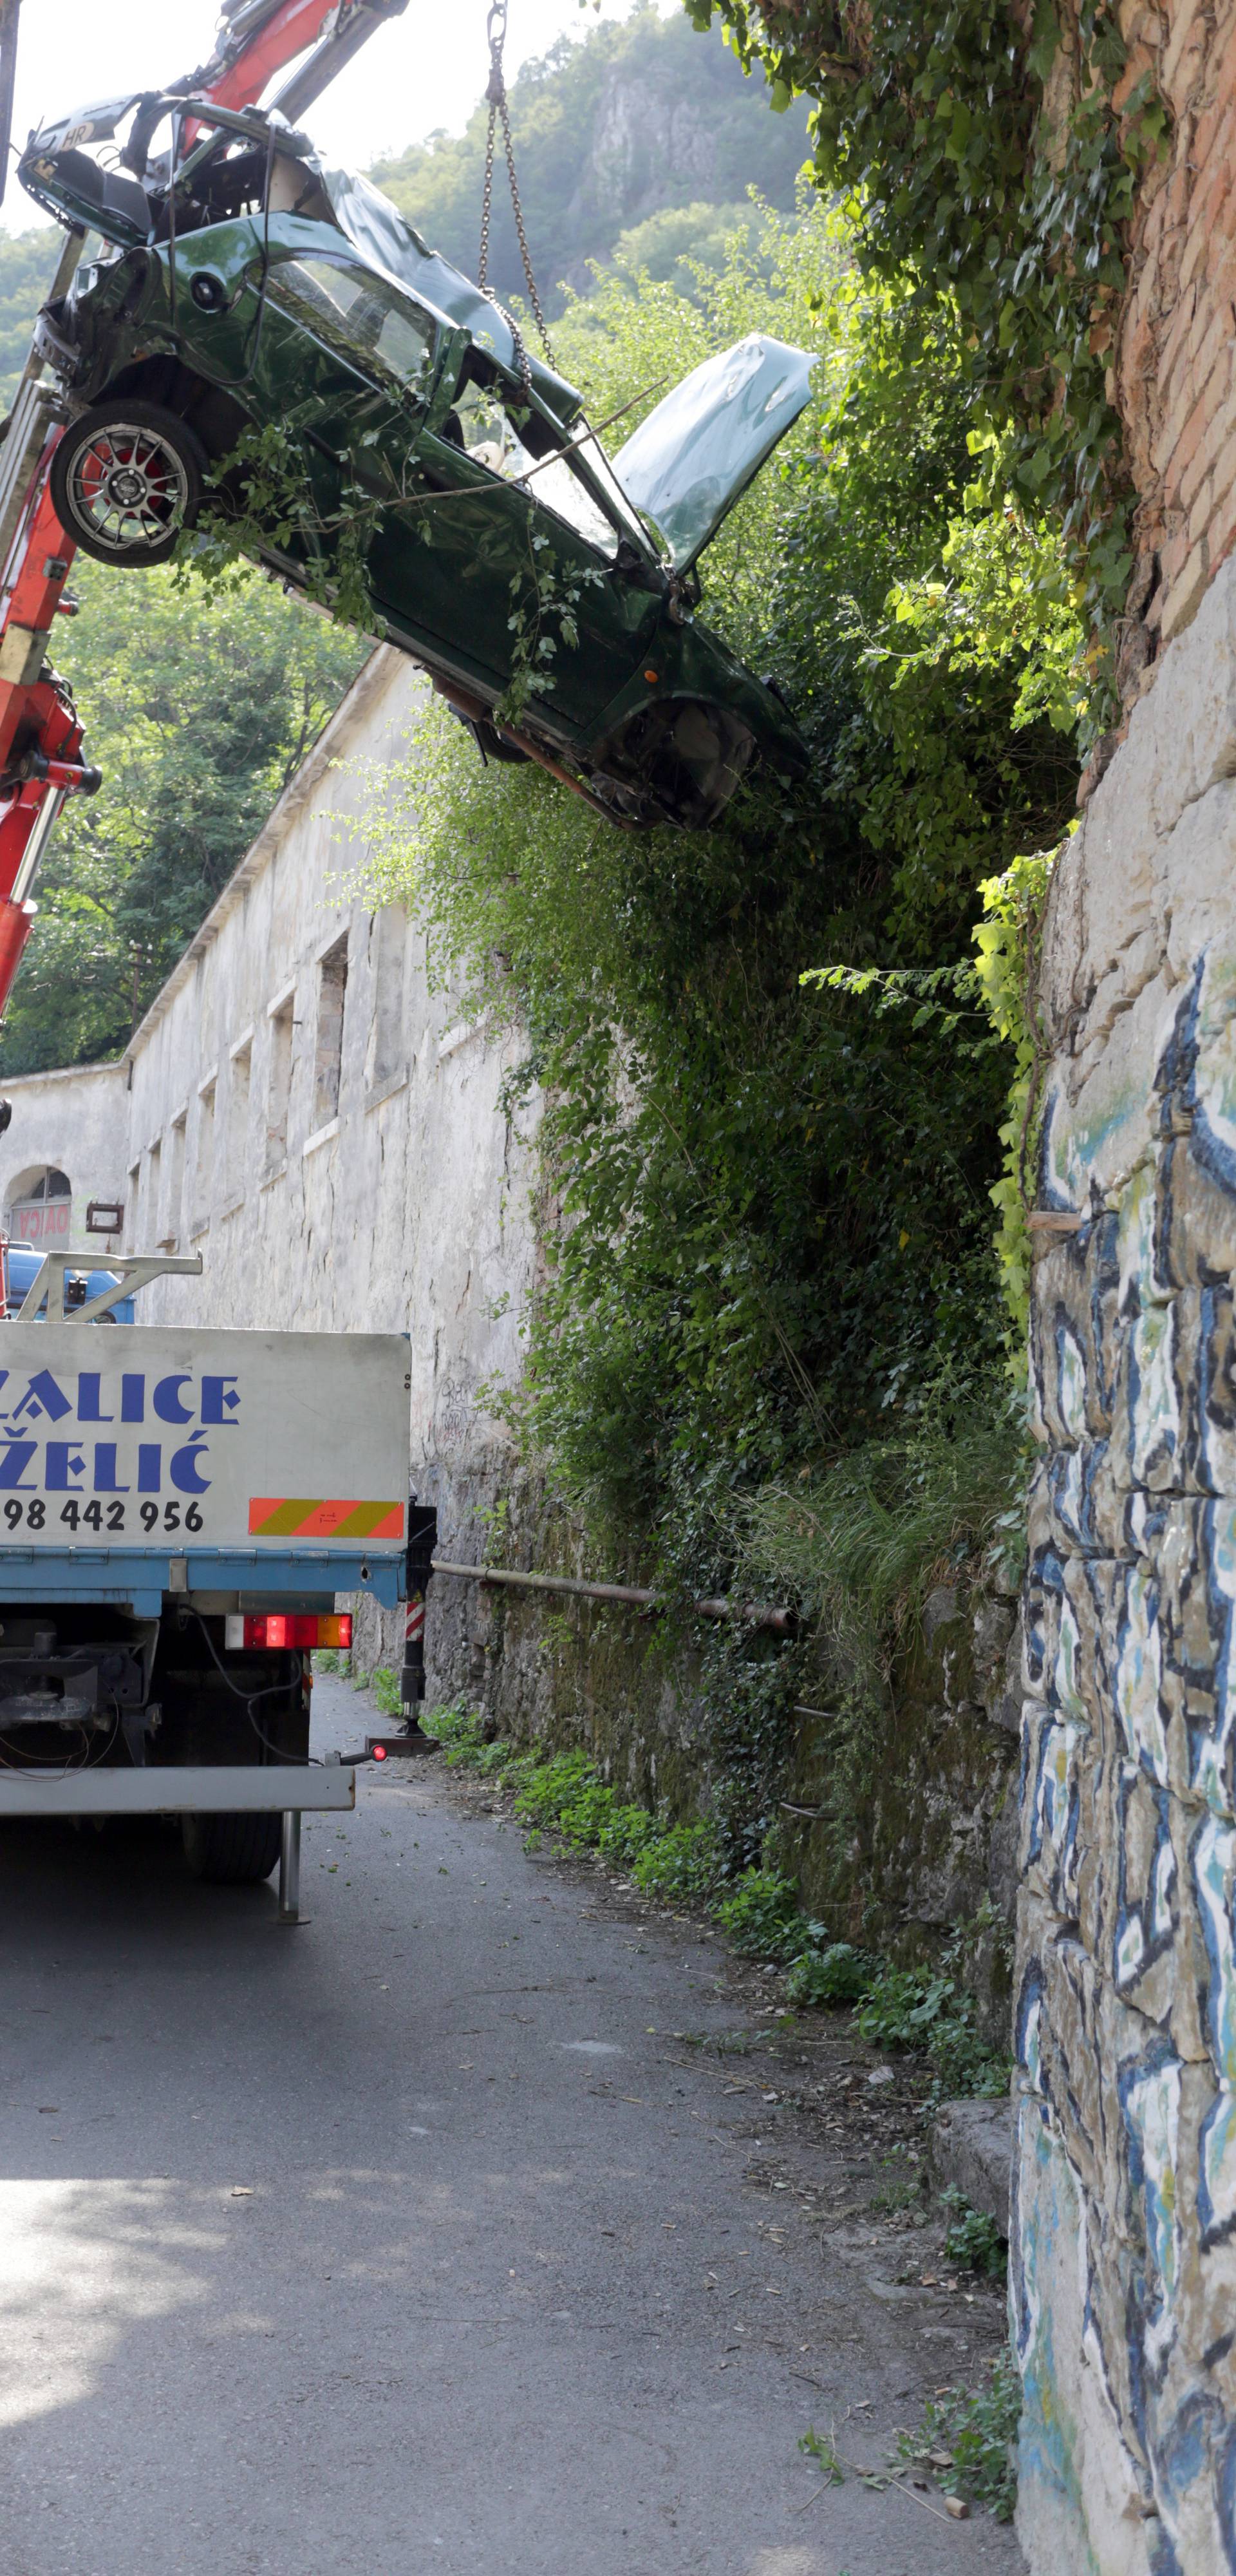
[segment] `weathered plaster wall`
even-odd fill
[[[3,1089],[13,1108],[13,1122],[0,1141],[0,1207],[25,1196],[30,1177],[49,1168],[64,1172],[72,1186],[71,1243],[89,1249],[96,1258],[119,1246],[119,1237],[86,1237],[84,1216],[90,1199],[124,1201],[128,1112],[125,1067],[110,1063],[9,1079]]]
[[[1017,2022],[1020,2071],[1019,2228],[1012,2315],[1027,2382],[1020,2528],[1037,2576],[1213,2576],[1236,2567],[1236,1325],[1236,563],[1227,563],[1164,661],[1075,837],[1056,862],[1041,987],[1051,1049],[1039,1207],[1057,1223],[1038,1231],[1031,1365],[1043,1458],[1034,1483],[1027,1601]]]

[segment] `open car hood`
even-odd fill
[[[666,543],[676,572],[686,572],[717,532],[728,513],[809,400],[815,357],[765,335],[753,334],[732,349],[702,363],[658,405],[612,459],[613,473],[636,508],[655,524]]]

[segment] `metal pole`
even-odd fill
[[[299,1906],[301,1815],[300,1810],[284,1811],[281,1820],[281,1839],[278,1918],[280,1922],[294,1925],[300,1922]]]

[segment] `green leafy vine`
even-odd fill
[[[884,278],[911,276],[923,301],[951,312],[974,403],[971,447],[986,492],[1011,488],[1031,518],[1046,510],[1064,532],[1080,610],[1092,634],[1090,730],[1100,729],[1113,707],[1112,629],[1129,588],[1131,497],[1107,372],[1127,276],[1129,231],[1141,178],[1165,145],[1167,114],[1147,71],[1135,78],[1113,0],[1072,0],[1059,16],[1049,0],[1031,11],[995,0],[786,0],[684,0],[698,29],[717,15],[745,67],[762,64],[777,108],[803,92],[813,99],[814,175],[821,188],[848,201],[863,265]]]

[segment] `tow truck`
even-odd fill
[[[162,1329],[132,1322],[133,1298],[161,1272],[200,1272],[201,1256],[123,1255],[92,1276],[79,1253],[58,1248],[0,1271],[0,1820],[153,1815],[179,1820],[189,1867],[206,1881],[258,1882],[279,1863],[279,1920],[298,1921],[300,1815],[354,1804],[356,1761],[384,1757],[388,1742],[376,1738],[354,1755],[318,1763],[308,1754],[313,1649],[351,1645],[350,1601],[363,1592],[404,1619],[404,1747],[413,1750],[424,1679],[423,1625],[435,1519],[409,1499],[408,1350],[406,1336]],[[4,1009],[35,913],[30,888],[63,800],[98,788],[70,689],[53,667],[56,618],[75,611],[67,586],[75,550],[52,505],[49,468],[63,430],[36,346],[24,371],[0,451],[0,1012]],[[226,14],[216,54],[184,87],[230,108],[255,100],[281,66],[301,56],[293,93],[303,106],[406,0],[244,0]],[[0,118],[10,97],[15,0],[0,0]],[[68,240],[51,293],[64,292],[84,245],[81,233]]]

